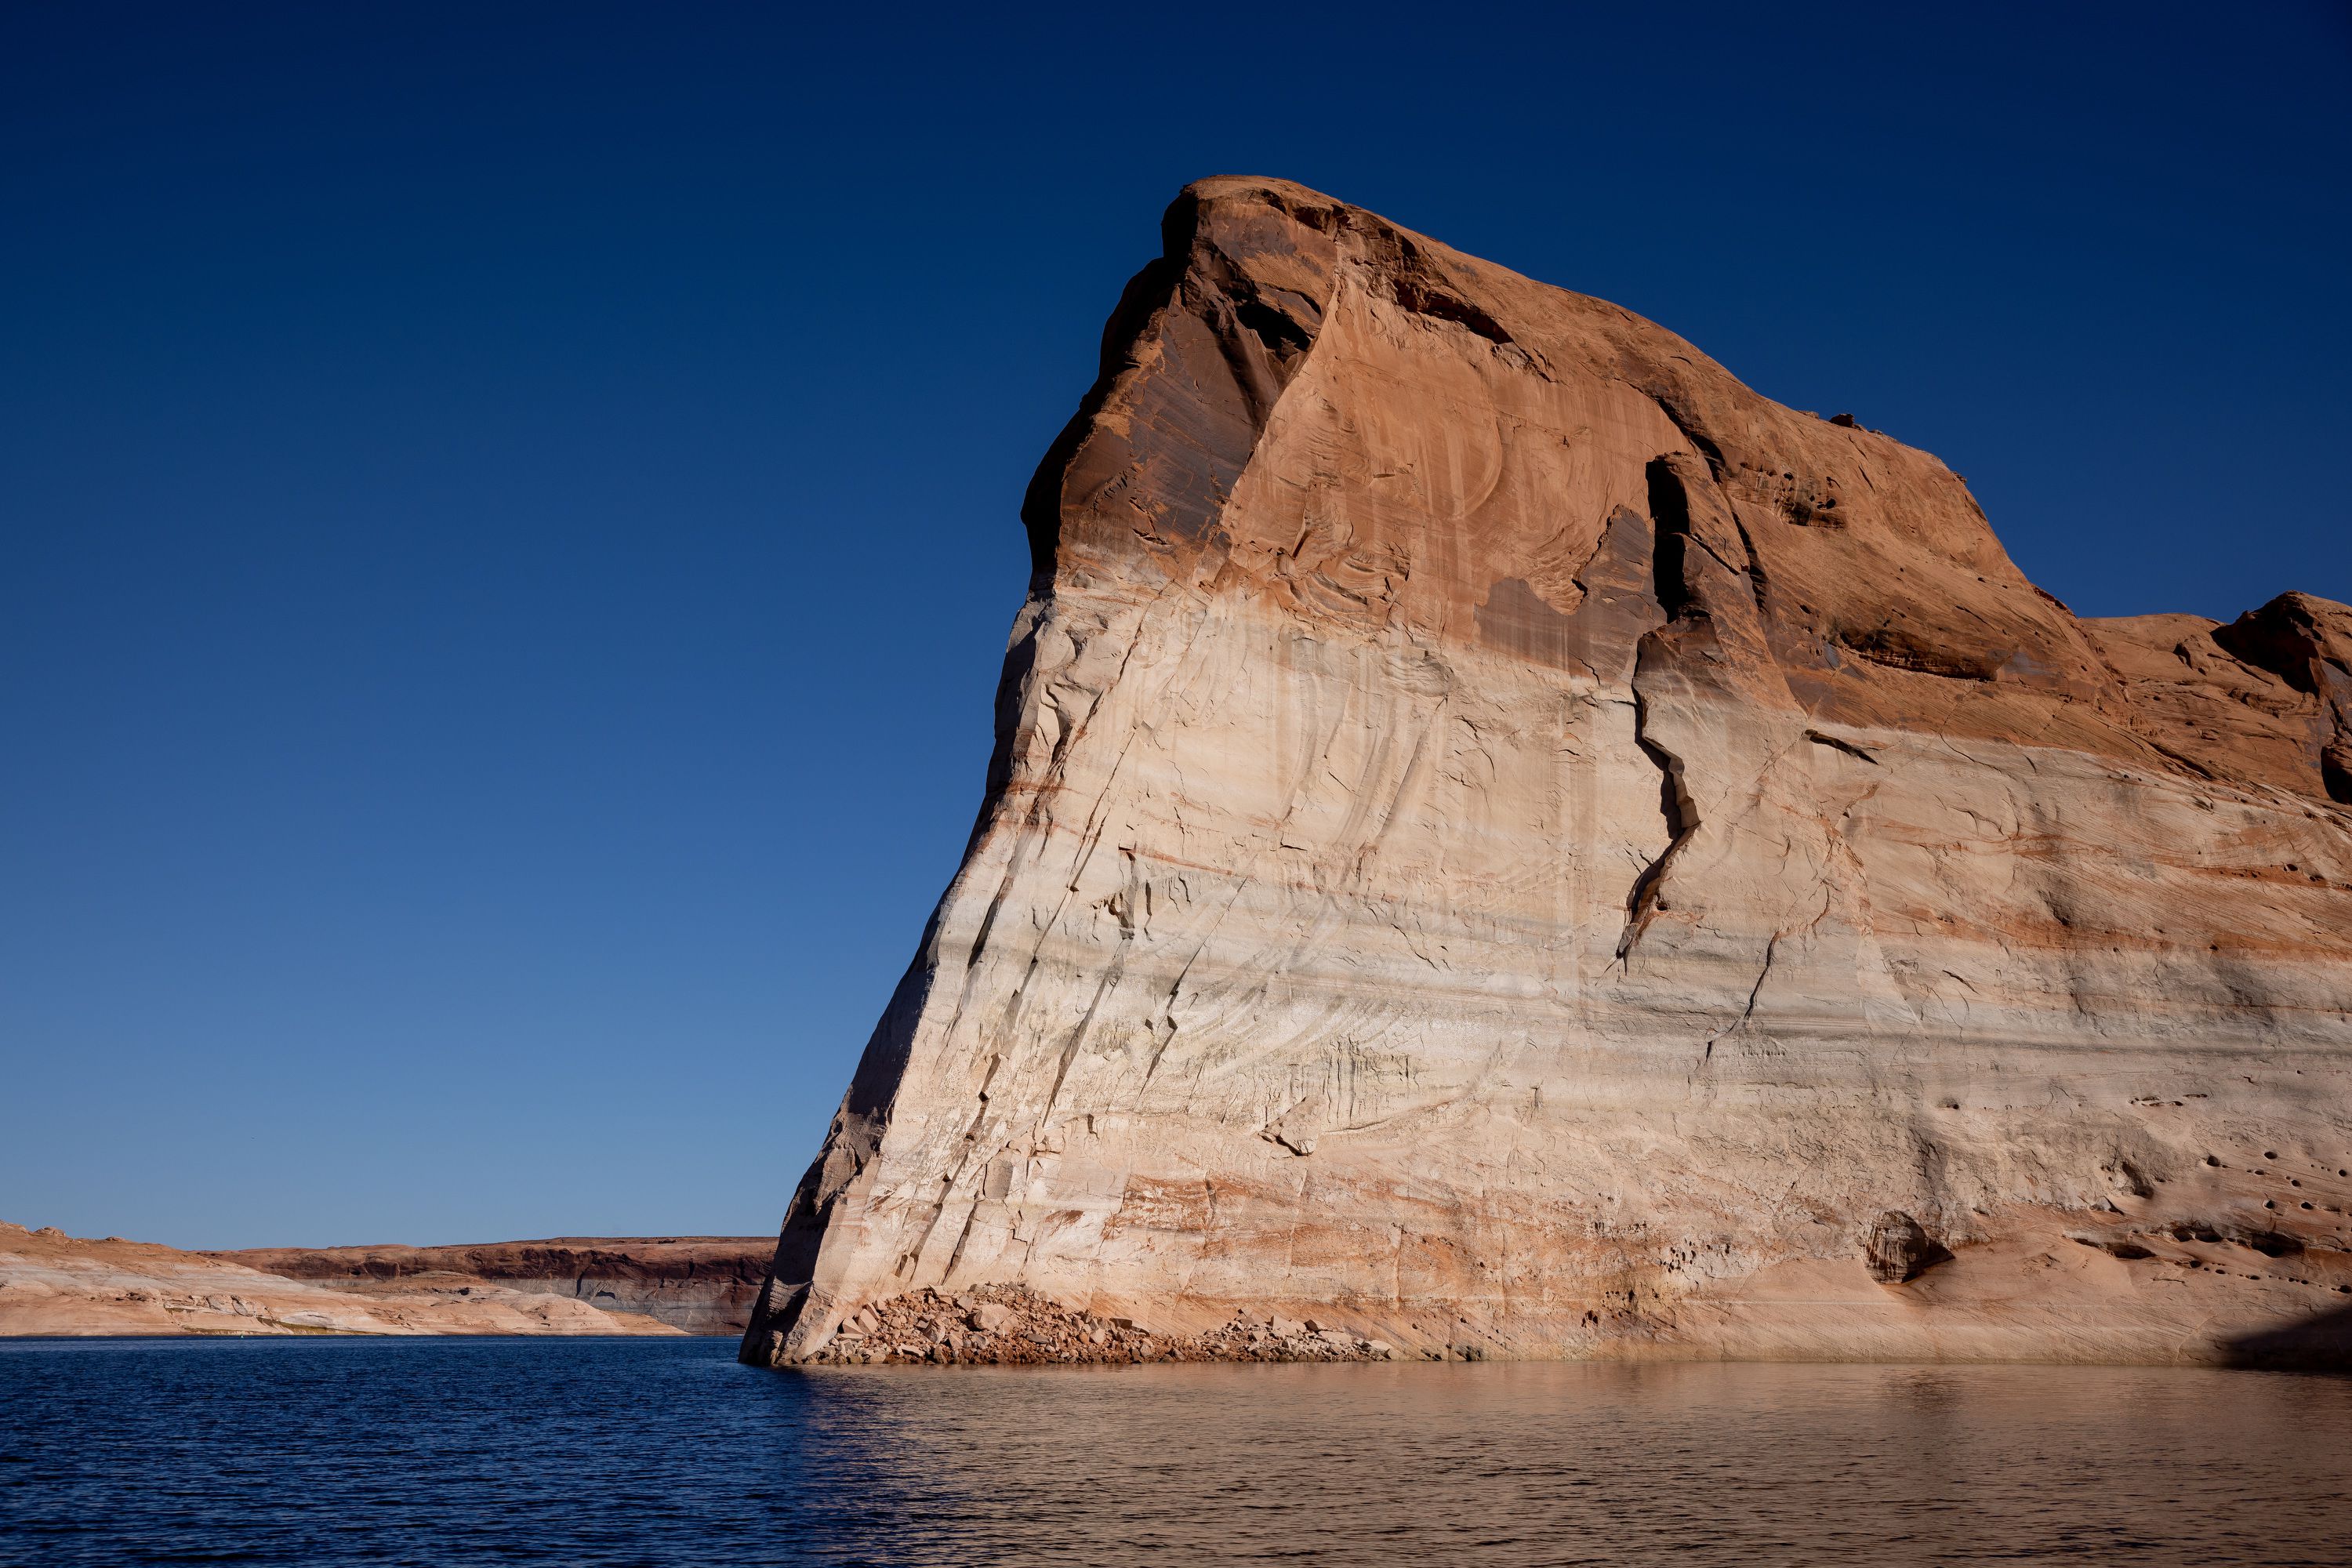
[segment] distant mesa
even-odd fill
[[[439,1247],[390,1247],[200,1253],[111,1237],[79,1240],[56,1228],[0,1224],[0,1336],[193,1334],[536,1334],[597,1335],[740,1334],[772,1246],[762,1237],[575,1238]]]
[[[1126,1359],[1181,1343],[1281,1359],[1312,1337],[1254,1326],[1306,1323],[1404,1355],[2221,1361],[2312,1352],[2352,1287],[2352,608],[2289,593],[2226,625],[2185,614],[2086,620],[2024,579],[1957,475],[1847,415],[1818,419],[1766,400],[1675,334],[1607,302],[1541,285],[1293,183],[1223,177],[1187,188],[1108,325],[1100,376],[1042,463],[1023,508],[1034,577],[1010,637],[979,825],[790,1207],[741,1352],[764,1366],[839,1359],[856,1322],[857,1359],[1002,1359],[957,1300],[1025,1302],[1031,1359]]]
[[[762,1282],[772,1244],[761,1237],[644,1237],[640,1238],[569,1238],[438,1247],[377,1246],[312,1249],[263,1249],[207,1255],[262,1270],[362,1294],[490,1287],[532,1294],[567,1296],[607,1313],[642,1315],[690,1334],[740,1334],[747,1325],[750,1306]]]

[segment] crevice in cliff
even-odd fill
[[[1685,785],[1684,762],[1648,733],[1649,708],[1637,684],[1633,689],[1636,744],[1660,770],[1660,809],[1670,839],[1664,850],[1638,874],[1626,897],[1626,922],[1616,948],[1616,960],[1625,963],[1636,941],[1663,906],[1659,885],[1675,858],[1698,829],[1699,819]],[[1645,646],[1658,634],[1653,633],[1643,638]]]
[[[1645,477],[1652,537],[1652,595],[1667,624],[1646,632],[1638,641],[1631,687],[1635,713],[1635,743],[1660,772],[1660,809],[1668,837],[1667,847],[1637,875],[1626,896],[1626,923],[1615,952],[1618,962],[1624,963],[1642,933],[1664,906],[1660,884],[1671,865],[1699,827],[1699,816],[1687,787],[1684,760],[1663,743],[1654,731],[1651,700],[1643,689],[1643,671],[1666,658],[1675,633],[1709,621],[1706,606],[1692,583],[1686,552],[1693,542],[1720,563],[1720,559],[1693,531],[1688,493],[1669,456],[1660,456],[1646,464]]]
[[[1654,595],[1669,618],[1713,618],[1693,573],[1688,551],[1694,546],[1738,581],[1745,582],[1759,611],[1763,606],[1764,573],[1746,529],[1735,521],[1748,559],[1737,563],[1727,557],[1693,524],[1689,493],[1683,477],[1675,471],[1671,455],[1653,458],[1645,468],[1645,482],[1650,510],[1656,533],[1654,561]]]
[[[1815,730],[1807,730],[1804,738],[1811,742],[1850,755],[1866,763],[1877,764],[1877,757],[1863,747]]]
[[[1654,530],[1653,554],[1653,594],[1668,621],[1677,619],[1695,607],[1685,561],[1692,532],[1688,500],[1680,480],[1664,457],[1650,460],[1645,470],[1648,505]]]

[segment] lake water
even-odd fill
[[[2269,1373],[2105,1368],[1517,1365],[1230,1366],[1030,1370],[865,1368],[783,1375],[735,1365],[731,1341],[300,1340],[0,1342],[0,1563],[211,1563],[926,1564],[1167,1563],[1706,1564],[1990,1563],[2352,1563],[2352,1380]]]

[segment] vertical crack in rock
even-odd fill
[[[1654,540],[1653,563],[1654,597],[1670,624],[1695,610],[1685,555],[1694,540],[1689,499],[1666,457],[1653,458],[1645,467],[1644,480]]]
[[[1684,780],[1684,762],[1646,733],[1649,719],[1648,703],[1636,688],[1634,696],[1636,742],[1644,754],[1657,766],[1660,773],[1660,809],[1669,838],[1666,847],[1638,874],[1626,895],[1626,921],[1616,946],[1616,961],[1624,963],[1638,938],[1663,906],[1659,900],[1659,884],[1675,858],[1696,833],[1700,824]]]
[[[1706,545],[1693,536],[1688,498],[1665,457],[1649,461],[1645,472],[1653,542],[1653,595],[1668,624],[1644,633],[1638,641],[1633,686],[1636,743],[1660,773],[1660,810],[1669,839],[1665,848],[1637,875],[1625,898],[1626,920],[1616,947],[1616,962],[1626,963],[1637,940],[1661,909],[1661,883],[1670,866],[1699,828],[1699,817],[1688,787],[1684,761],[1658,739],[1650,695],[1643,690],[1643,673],[1668,657],[1676,627],[1707,614],[1692,590],[1686,555],[1691,544]]]

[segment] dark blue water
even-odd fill
[[[2137,1369],[1475,1365],[1165,1367],[1046,1370],[876,1368],[784,1375],[736,1366],[727,1341],[303,1340],[0,1342],[0,1563],[582,1564],[1311,1563],[1557,1564],[2077,1562],[2081,1563],[2352,1563],[2352,1381],[2273,1373]]]

